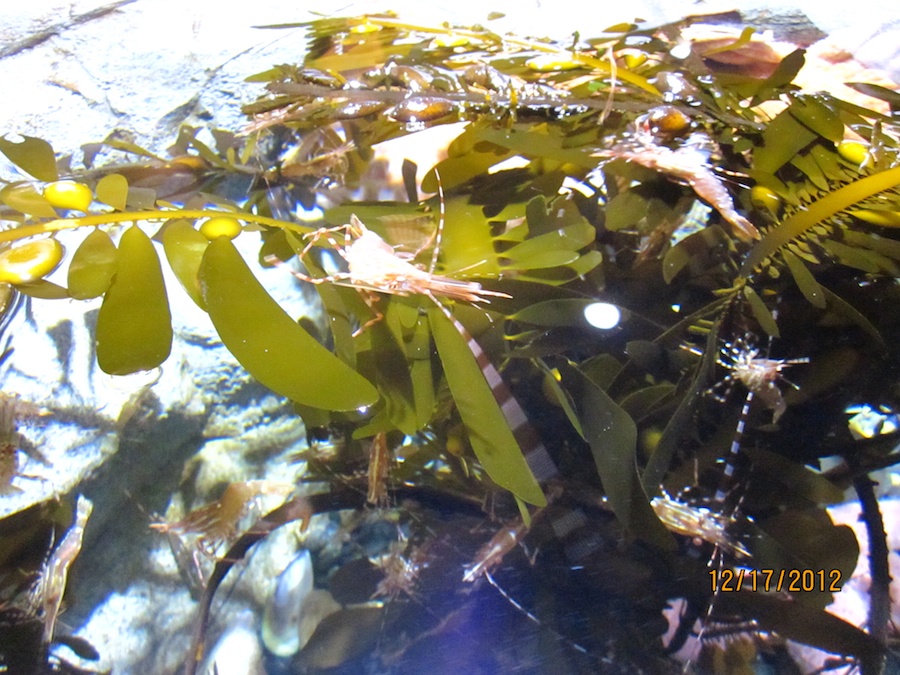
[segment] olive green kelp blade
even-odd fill
[[[229,239],[220,237],[210,243],[200,265],[199,278],[207,310],[222,341],[242,365],[260,382],[275,392],[303,405],[337,411],[347,411],[370,405],[378,401],[378,393],[373,385],[317,342],[275,302],[255,277]]]
[[[438,306],[427,310],[433,336],[455,404],[466,427],[472,448],[484,469],[492,480],[524,501],[540,506],[546,505],[546,498],[533,475],[517,442],[466,340]]]
[[[121,236],[116,263],[116,271],[99,311],[96,330],[98,363],[102,370],[110,374],[121,375],[156,368],[170,355],[173,334],[170,311],[159,260],[150,238],[136,226],[132,226]]]
[[[85,238],[73,254],[68,271],[68,281],[69,295],[73,298],[81,300],[99,297],[107,291],[117,270],[119,254],[109,234],[97,228]]]

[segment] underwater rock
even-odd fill
[[[313,574],[311,558],[308,550],[304,549],[285,569],[278,577],[272,596],[266,607],[263,620],[262,633],[263,642],[268,650],[279,657],[290,657],[302,648],[300,636],[300,622],[304,605],[313,588]]]
[[[263,653],[257,634],[253,611],[245,610],[238,615],[210,652],[204,665],[199,672],[205,675],[265,675],[262,659]]]
[[[295,662],[309,669],[335,668],[360,655],[372,647],[379,636],[384,619],[384,607],[378,603],[370,605],[359,605],[343,609],[324,618],[305,649],[299,653]]]
[[[309,551],[304,548],[279,576],[271,596],[265,607],[262,626],[262,639],[266,649],[274,655],[281,658],[292,657],[305,647],[323,619],[340,610],[341,606],[328,591],[313,588],[313,568]]]

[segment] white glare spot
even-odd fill
[[[670,50],[670,54],[673,58],[681,60],[686,58],[690,55],[691,51],[691,43],[685,40],[680,43]]]
[[[368,412],[369,408],[369,406],[361,406],[357,408],[357,412],[362,415],[364,415]]]
[[[621,318],[621,313],[617,306],[608,303],[600,302],[595,302],[585,307],[583,311],[586,321],[591,325],[597,328],[607,330],[617,326]]]
[[[671,307],[672,311],[677,313],[681,312],[681,308],[680,304],[672,304]]]

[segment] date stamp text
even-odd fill
[[[841,571],[836,569],[825,570],[802,569],[728,569],[709,570],[711,580],[712,592],[739,592],[743,590],[767,592],[781,592],[796,593],[817,591],[835,593],[841,590]]]

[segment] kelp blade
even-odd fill
[[[49,143],[39,138],[23,136],[23,142],[17,143],[9,140],[4,137],[0,137],[0,150],[10,161],[21,169],[42,181],[55,181],[58,177],[55,154]]]
[[[117,210],[123,211],[127,208],[128,192],[129,188],[127,179],[123,176],[119,174],[109,174],[99,180],[95,189],[97,199]]]
[[[540,506],[546,505],[545,496],[533,475],[504,416],[465,339],[439,307],[431,307],[428,312],[432,333],[454,401],[467,430],[472,447],[479,461],[492,480],[526,502]]]
[[[195,303],[202,309],[206,310],[206,305],[202,295],[198,279],[198,274],[201,262],[209,241],[186,220],[174,220],[166,224],[162,237],[164,249],[170,266],[184,289]]]
[[[173,334],[170,311],[159,260],[150,238],[136,226],[132,226],[122,236],[118,251],[116,273],[102,303],[97,320],[97,358],[101,369],[110,374],[122,375],[158,367],[170,354]]]
[[[637,437],[637,428],[631,417],[602,389],[573,364],[561,363],[559,369],[562,376],[562,384],[576,403],[577,411],[584,434],[590,445],[596,466],[612,509],[623,526],[635,535],[666,550],[674,549],[674,541],[653,511],[639,480],[635,460]]]
[[[242,365],[260,382],[274,391],[303,405],[337,411],[348,411],[371,405],[378,400],[378,392],[372,384],[318,343],[276,303],[255,277],[231,241],[224,237],[220,237],[209,244],[200,267],[199,278],[207,310],[222,341]]]
[[[109,235],[103,230],[97,229],[87,236],[75,252],[71,260],[68,272],[68,285],[70,297],[77,299],[88,299],[98,297],[107,291],[117,268],[117,250]]]

